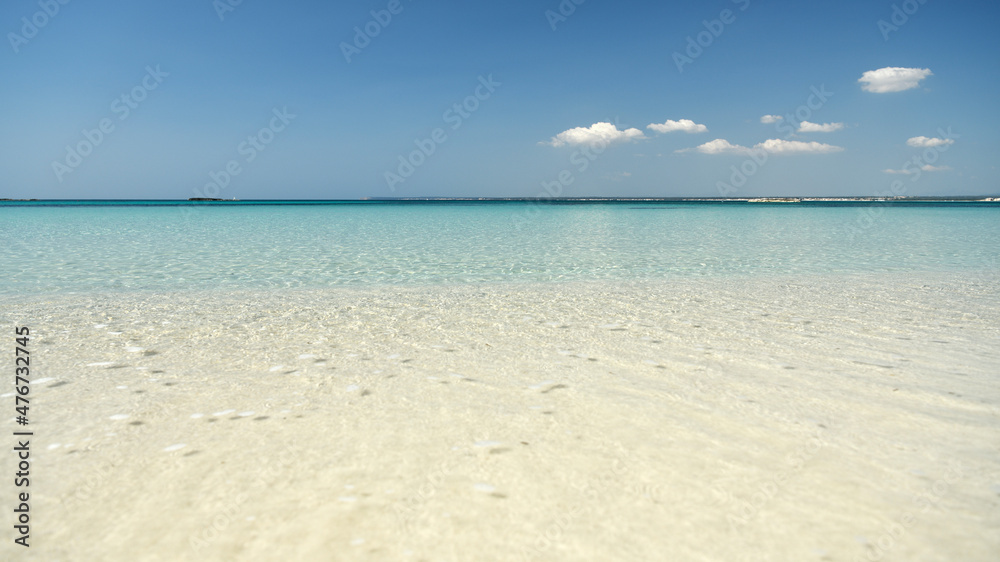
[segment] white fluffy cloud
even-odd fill
[[[589,127],[577,127],[558,134],[545,144],[555,147],[560,147],[566,145],[593,145],[608,144],[646,138],[640,129],[628,128],[623,131],[618,129],[616,125],[605,122],[598,122]]]
[[[831,123],[819,124],[806,121],[802,121],[798,130],[801,133],[813,133],[817,132],[824,133],[832,132],[840,130],[844,128],[844,123]]]
[[[734,145],[723,139],[715,139],[693,148],[677,150],[676,152],[680,153],[692,151],[696,151],[705,154],[723,154],[728,153],[749,154],[750,149],[746,147],[738,145]]]
[[[929,138],[924,136],[916,136],[918,137],[913,137],[907,140],[907,145],[918,148],[929,148],[954,144],[954,139]]]
[[[755,145],[751,148],[739,145],[735,145],[724,139],[716,139],[692,149],[683,149],[676,152],[685,152],[694,151],[706,154],[749,154],[754,151],[764,151],[774,154],[785,154],[808,153],[818,154],[838,152],[845,149],[841,147],[815,142],[790,141],[781,139],[770,139]]]
[[[929,172],[950,171],[952,168],[948,166],[935,166],[927,164],[919,168],[920,171]],[[911,168],[898,169],[900,170],[888,169],[883,170],[884,173],[893,174],[899,174],[908,175],[917,173],[917,169]]]
[[[666,123],[658,124],[651,124],[646,127],[649,129],[661,133],[667,133],[677,131],[682,131],[688,133],[700,133],[707,132],[708,128],[702,124],[698,124],[691,120],[687,119],[681,119],[677,121],[667,119]]]
[[[760,122],[763,124],[772,124],[782,120],[782,117],[777,115],[765,115],[760,118]]]
[[[875,93],[886,93],[904,91],[918,87],[920,81],[933,74],[930,69],[907,68],[897,67],[888,67],[864,72],[858,82],[862,83],[863,90]]]
[[[791,141],[780,139],[770,139],[754,146],[755,149],[762,149],[768,152],[776,154],[813,153],[828,153],[839,152],[845,149],[840,147],[813,141],[811,142]]]

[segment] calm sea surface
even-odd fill
[[[222,290],[346,286],[635,280],[701,276],[825,275],[888,272],[996,272],[1000,250],[1000,206],[979,204],[924,204],[907,206],[665,203],[618,203],[564,204],[447,202],[284,205],[238,204],[186,205],[39,202],[35,203],[0,203],[0,294],[28,296],[70,292]]]

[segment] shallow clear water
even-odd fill
[[[655,279],[676,276],[743,276],[918,271],[996,271],[1000,250],[1000,206],[941,205],[873,207],[867,206],[729,205],[691,203],[539,205],[531,203],[479,204],[426,204],[372,203],[295,206],[227,205],[190,206],[36,205],[0,206],[0,294],[33,295],[59,292],[154,291],[259,288],[530,282]]]

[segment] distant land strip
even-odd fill
[[[366,197],[355,199],[307,199],[285,200],[263,199],[225,199],[203,198],[177,199],[30,199],[0,198],[0,206],[93,205],[292,205],[317,205],[395,203],[526,203],[558,205],[563,204],[628,203],[692,203],[733,204],[780,204],[785,205],[808,204],[837,204],[852,205],[878,203],[893,204],[934,203],[983,203],[1000,204],[1000,195],[994,196],[907,196],[889,197],[867,196],[809,197],[758,197],[738,198],[708,197],[564,197],[558,198],[512,197]]]

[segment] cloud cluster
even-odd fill
[[[826,154],[844,151],[843,147],[813,141],[809,142],[783,139],[769,139],[749,147],[730,143],[727,139],[718,138],[692,148],[676,150],[677,153],[694,152],[705,154],[741,154],[746,155],[763,152],[774,154]],[[635,128],[620,130],[614,124],[602,122],[588,127],[577,127],[558,134],[545,144],[557,147],[568,145],[594,145],[645,139],[643,132]],[[899,92],[919,87],[921,81],[934,74],[927,68],[886,67],[865,72],[858,81],[865,91],[876,93]],[[667,120],[663,123],[648,124],[646,128],[657,133],[683,132],[688,133],[708,133],[708,127],[688,119]],[[829,133],[845,129],[843,122],[815,123],[804,120],[799,123],[796,133]],[[952,139],[933,138],[918,136],[906,140],[909,146],[919,148],[943,147],[955,143]],[[761,124],[774,124],[783,120],[783,116],[768,114],[760,117]],[[919,169],[930,172],[947,170],[951,168],[926,165]],[[884,173],[913,174],[915,170],[899,170],[885,169]]]
[[[862,83],[862,89],[869,92],[878,93],[887,93],[904,91],[918,87],[920,81],[933,74],[930,69],[923,69],[895,67],[888,67],[864,72],[858,82]]]
[[[698,124],[691,120],[687,119],[681,119],[677,121],[669,120],[662,124],[650,124],[646,128],[660,133],[667,133],[677,131],[682,131],[688,133],[703,133],[708,131],[708,127],[702,124]]]
[[[929,172],[950,171],[952,168],[948,166],[935,166],[928,164],[919,167],[920,171]],[[904,168],[899,170],[887,169],[883,170],[884,173],[893,174],[899,174],[908,175],[917,173],[917,169]]]
[[[749,148],[738,145],[734,145],[723,139],[715,139],[692,149],[685,149],[677,150],[678,153],[688,152],[693,150],[705,154],[724,154],[728,153],[747,154],[751,151]]]
[[[954,139],[930,138],[923,136],[919,136],[908,139],[906,145],[917,148],[930,148],[950,145],[954,143]]]
[[[843,151],[842,147],[816,142],[791,141],[782,139],[769,139],[755,145],[751,148],[739,145],[735,145],[724,139],[716,139],[693,148],[675,151],[680,153],[694,151],[704,154],[749,154],[762,151],[774,154],[800,154],[804,153],[817,154],[833,153]]]
[[[561,147],[567,145],[603,145],[646,138],[640,129],[630,128],[620,131],[615,124],[604,122],[598,122],[589,127],[577,127],[560,133],[545,143],[554,147]]]
[[[799,127],[796,132],[803,133],[818,133],[816,132],[827,133],[837,131],[844,128],[845,124],[840,122],[832,123],[818,124],[803,120],[799,123]],[[768,115],[761,116],[759,121],[763,124],[774,124],[785,119],[781,115]]]
[[[770,139],[754,146],[755,149],[762,149],[774,154],[812,153],[817,154],[839,152],[845,150],[841,147],[815,142],[790,141],[781,139]]]
[[[844,123],[836,122],[838,123],[831,123],[819,124],[806,121],[802,121],[798,130],[801,133],[827,133],[837,131],[844,128]]]

